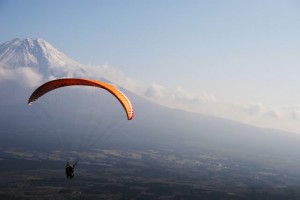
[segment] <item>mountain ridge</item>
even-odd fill
[[[55,102],[49,100],[53,93],[41,101],[41,107],[35,105],[33,109],[27,106],[27,101],[34,87],[26,88],[16,85],[11,85],[1,80],[0,85],[2,93],[5,99],[0,100],[1,111],[0,119],[2,123],[0,132],[2,139],[0,142],[2,146],[10,145],[16,147],[24,144],[28,148],[40,147],[55,150],[55,139],[51,132],[51,126],[46,124],[49,119],[41,117],[45,108],[49,109],[47,115],[56,120],[55,123],[60,123],[66,120],[63,116],[63,112],[73,112],[74,108],[81,110],[78,105],[72,106],[72,100],[79,99],[83,99],[85,105],[97,105],[106,107],[99,110],[91,108],[95,122],[90,126],[89,121],[83,118],[84,116],[78,115],[79,119],[74,118],[68,119],[68,123],[56,125],[59,132],[64,129],[65,138],[80,139],[80,134],[85,133],[87,127],[97,124],[97,127],[91,129],[90,137],[97,134],[109,134],[103,130],[109,129],[110,140],[105,147],[117,146],[127,148],[157,148],[174,149],[177,151],[186,151],[190,149],[201,152],[212,152],[226,156],[254,160],[258,160],[263,163],[272,158],[272,163],[280,163],[283,156],[286,163],[292,163],[296,166],[300,166],[297,154],[299,150],[300,136],[295,134],[267,129],[260,128],[225,119],[168,108],[157,104],[124,89],[125,93],[132,102],[135,110],[135,118],[129,122],[126,121],[119,127],[108,128],[115,123],[116,116],[115,112],[119,112],[110,95],[92,96],[94,99],[87,103],[85,101],[85,94],[76,93],[76,99],[73,94],[66,94],[63,91],[54,98]],[[44,80],[54,77],[75,76],[80,77],[81,67],[67,66],[61,65],[57,71],[48,70],[46,75],[42,73]],[[57,107],[53,109],[56,103],[55,101],[64,95],[65,99],[63,103],[67,103],[65,107]],[[76,120],[83,122],[83,126],[77,129],[73,126]],[[11,67],[13,69],[22,68],[25,66],[16,65]],[[101,148],[103,144],[99,144],[96,148]],[[74,144],[70,140],[68,144]],[[15,135],[15,139],[10,138]],[[64,128],[63,125],[69,125]],[[13,82],[16,80],[9,80]]]

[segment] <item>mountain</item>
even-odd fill
[[[0,45],[0,88],[1,92],[0,107],[1,111],[0,144],[1,148],[13,147],[51,151],[61,148],[66,149],[106,148],[147,149],[161,149],[178,152],[192,152],[202,154],[217,155],[227,159],[242,159],[246,161],[256,162],[271,166],[287,166],[295,168],[300,166],[298,155],[300,148],[300,135],[279,131],[259,128],[220,118],[182,111],[165,107],[149,101],[119,86],[132,102],[135,109],[135,118],[131,121],[127,121],[121,107],[113,96],[101,90],[85,89],[62,89],[54,91],[30,107],[27,105],[27,101],[34,88],[39,84],[54,77],[84,77],[86,72],[84,66],[72,60],[42,39],[15,39]],[[40,77],[37,81],[31,82],[35,77]],[[33,84],[19,84],[24,82]]]
[[[84,72],[84,67],[77,62],[71,59],[63,53],[59,51],[46,41],[42,39],[32,39],[30,38],[22,39],[17,38],[10,41],[4,43],[0,45],[0,65],[2,69],[6,69],[11,70],[19,68],[29,68],[40,73],[45,76],[52,76],[57,77],[66,76],[79,75]]]

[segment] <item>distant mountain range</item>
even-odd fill
[[[42,39],[15,39],[0,45],[0,89],[1,93],[0,104],[0,148],[12,147],[43,150],[70,149],[104,148],[159,149],[186,152],[192,151],[202,153],[222,155],[229,159],[243,159],[247,161],[262,163],[266,165],[289,167],[295,168],[300,167],[300,161],[298,153],[300,149],[300,135],[279,131],[259,128],[220,118],[168,108],[149,101],[119,86],[119,87],[131,100],[135,110],[135,118],[131,121],[127,121],[122,109],[113,96],[101,90],[81,89],[62,89],[56,92],[52,92],[31,107],[26,104],[30,95],[38,85],[53,78],[66,77],[78,77],[85,78],[86,68],[82,65],[67,56]],[[106,76],[101,79],[106,80]]]

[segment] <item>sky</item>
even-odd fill
[[[104,74],[108,69],[116,73],[110,73],[110,78],[125,84],[131,84],[130,88],[134,90],[139,87],[133,84],[148,86],[142,93],[145,97],[167,106],[226,118],[257,126],[291,131],[300,133],[300,95],[299,91],[300,81],[300,55],[300,5],[299,1],[287,0],[253,0],[249,1],[233,0],[194,0],[183,1],[179,0],[90,0],[54,0],[50,1],[28,0],[0,0],[0,44],[15,38],[42,38],[73,59],[87,66],[101,66]]]

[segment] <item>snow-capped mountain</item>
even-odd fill
[[[256,162],[266,163],[271,157],[271,163],[291,163],[299,168],[300,164],[298,156],[300,139],[299,135],[266,129],[262,129],[224,119],[173,109],[151,102],[140,96],[125,90],[126,94],[134,106],[136,117],[128,123],[121,106],[111,94],[96,92],[82,91],[70,90],[49,95],[37,104],[31,107],[27,105],[28,98],[35,88],[47,80],[60,77],[94,77],[99,80],[102,75],[109,78],[103,74],[84,67],[56,49],[48,43],[41,39],[15,39],[0,45],[0,90],[1,94],[0,101],[0,147],[24,147],[32,149],[55,149],[73,148],[74,140],[78,140],[76,144],[83,144],[85,136],[89,139],[105,137],[109,132],[110,138],[106,148],[139,148],[166,149],[205,152],[232,158],[252,159]],[[95,148],[103,148],[103,143],[96,143]],[[63,143],[63,147],[56,146],[65,139],[71,138]],[[25,83],[29,87],[23,87]]]
[[[8,76],[13,76],[11,75],[20,73],[27,74],[35,74],[35,76],[43,76],[39,79],[48,79],[52,77],[76,76],[76,75],[80,76],[85,71],[84,66],[73,60],[44,40],[42,39],[30,39],[32,38],[21,39],[17,38],[10,41],[3,43],[0,47],[0,78],[5,79],[4,74],[8,74]]]

